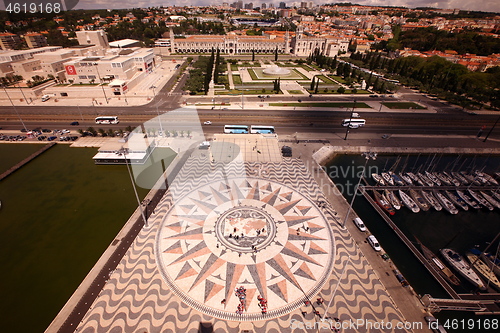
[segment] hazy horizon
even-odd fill
[[[425,7],[429,7],[445,9],[455,9],[481,11],[496,12],[500,12],[500,1],[494,0],[475,1],[465,0],[438,0],[436,1],[428,0],[358,0],[356,1],[349,1],[354,4],[376,6],[403,6],[408,8]],[[100,0],[80,0],[75,9],[113,9],[140,8],[164,6],[197,6],[220,5],[225,2],[230,4],[236,1],[212,0],[179,0],[175,1],[153,0],[122,0],[118,1]],[[243,1],[244,4],[252,2],[255,7],[260,7],[262,3],[278,5],[282,1],[276,0],[274,1]],[[313,4],[320,4],[350,2],[348,1],[323,1],[313,0]],[[295,5],[300,6],[301,1],[284,1],[289,6]]]

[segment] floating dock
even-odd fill
[[[7,177],[37,157],[52,147],[57,144],[55,142],[51,142],[43,147],[39,150],[28,157],[24,159],[6,171],[0,175],[0,181]]]

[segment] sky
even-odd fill
[[[496,12],[500,12],[500,0],[355,0],[346,0],[342,1],[326,0],[313,0],[314,3],[319,4],[339,2],[350,2],[362,5],[402,6],[410,8],[421,7],[448,8],[451,9],[457,8],[465,10],[472,10]],[[163,5],[165,6],[174,5],[178,6],[191,5],[202,5],[221,4],[224,2],[232,3],[236,0],[80,0],[75,9],[94,9],[99,8],[112,9],[127,8],[150,7]],[[263,3],[267,4],[272,3],[276,5],[283,0],[264,1],[256,0],[243,0],[243,4],[252,2],[255,6],[259,6]],[[284,1],[288,6],[292,5],[294,1]],[[294,3],[300,4],[299,0]]]

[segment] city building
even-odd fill
[[[292,44],[293,53],[298,56],[308,56],[313,53],[315,49],[319,49],[323,55],[333,57],[339,54],[339,52],[347,52],[349,44],[349,40],[345,38],[341,38],[335,37],[328,35],[323,36],[321,35],[315,35],[311,36],[306,34],[303,27],[299,26],[297,29],[296,36]]]
[[[153,49],[148,49],[137,48],[133,49],[124,49],[119,51],[115,51],[103,57],[77,57],[65,63],[66,76],[68,80],[77,84],[82,83],[108,83],[115,79],[127,81],[132,79],[141,72],[150,72],[154,67],[155,62],[153,53]]]
[[[21,41],[21,40],[17,34],[9,33],[0,33],[0,46],[2,50],[14,50]]]
[[[193,35],[180,39],[171,38],[172,52],[177,53],[209,53],[213,49],[219,49],[221,53],[234,54],[252,53],[254,51],[257,53],[273,53],[277,48],[279,53],[289,53],[290,49],[290,40],[289,35],[287,32],[284,37],[274,35],[254,36],[222,35],[218,36],[202,35]]]
[[[45,36],[39,33],[29,33],[25,35],[24,36],[25,40],[28,47],[32,49],[33,48],[37,48],[47,46],[47,42]]]
[[[83,30],[85,31],[77,31],[76,33],[79,45],[94,45],[99,46],[103,48],[109,48],[109,44],[108,40],[107,35],[103,30],[91,31]]]

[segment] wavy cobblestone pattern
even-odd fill
[[[142,230],[108,281],[78,328],[78,332],[138,332],[198,332],[203,326],[218,333],[247,331],[254,332],[291,332],[299,323],[312,325],[321,318],[314,315],[312,307],[303,305],[306,295],[312,300],[322,296],[325,304],[314,306],[321,316],[340,318],[344,323],[361,319],[373,322],[390,321],[395,326],[383,332],[407,332],[395,328],[396,323],[405,321],[371,267],[350,237],[347,230],[339,227],[332,207],[316,204],[325,200],[317,185],[302,162],[291,159],[283,163],[248,163],[236,162],[221,166],[201,158],[191,157],[149,220],[149,228]],[[264,260],[259,260],[247,243],[232,242],[226,233],[242,226],[237,223],[228,228],[222,222],[248,220],[274,223],[288,217],[287,224],[277,223],[278,242],[256,236],[255,229],[244,231],[249,239],[266,244],[274,262],[266,266],[266,276],[259,277],[260,269],[252,270],[251,266],[262,268]],[[240,318],[232,309],[238,300],[234,293],[234,288],[244,284],[247,290],[246,309]],[[266,293],[269,303],[268,313],[260,314],[256,298],[259,293]],[[330,256],[317,251],[316,242],[326,242],[317,238],[310,240],[310,236],[327,239],[330,244],[323,248]],[[360,325],[354,330],[344,328],[341,332],[376,332]],[[207,219],[220,230],[204,230],[204,223]],[[289,227],[290,220],[313,217],[307,221]],[[237,267],[239,258],[244,258],[246,267],[241,269]],[[256,202],[263,202],[264,210],[258,210]],[[227,206],[228,199],[234,199],[236,204]],[[226,296],[226,305],[219,301]],[[303,282],[306,290],[300,291]],[[234,256],[241,251],[242,257]],[[224,245],[226,253],[222,255]],[[282,260],[276,260],[278,254]],[[264,228],[271,228],[267,223]]]

